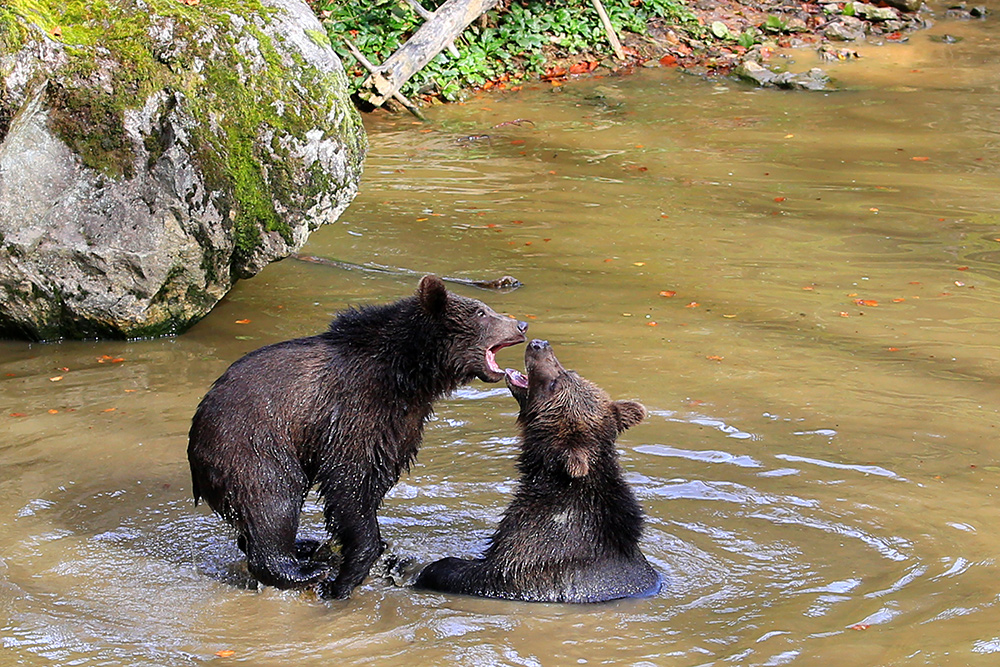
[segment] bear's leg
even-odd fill
[[[343,560],[336,579],[332,582],[324,582],[321,586],[321,595],[326,598],[345,599],[349,597],[353,589],[363,581],[373,565],[385,548],[385,544],[381,539],[375,512],[348,518],[341,516],[337,522],[337,531],[340,540]]]
[[[327,573],[326,565],[301,559],[297,551],[296,538],[305,486],[305,481],[284,479],[281,483],[259,484],[252,491],[253,502],[243,503],[241,545],[247,556],[248,571],[261,583],[283,589],[306,587],[323,579]]]
[[[447,557],[427,565],[420,573],[414,585],[417,588],[446,593],[498,597],[498,591],[488,591],[490,577],[484,560],[468,560],[451,557]]]

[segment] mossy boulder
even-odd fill
[[[301,0],[8,0],[0,6],[0,336],[36,339],[150,336],[180,332],[206,314],[235,283],[299,248],[318,224],[334,222],[355,195],[366,148],[364,129],[350,99],[342,65],[331,49],[315,16]]]

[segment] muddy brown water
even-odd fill
[[[320,331],[335,311],[352,304],[395,299],[412,291],[416,279],[284,260],[239,285],[210,316],[179,338],[131,342],[0,343],[0,665],[188,665],[212,660],[258,665],[780,665],[994,665],[1000,658],[1000,497],[1000,187],[1000,29],[995,22],[942,25],[904,45],[865,48],[860,62],[829,66],[845,90],[829,94],[760,91],[663,70],[533,89],[432,111],[428,127],[401,118],[371,122],[372,148],[361,193],[340,223],[314,233],[305,253],[471,278],[514,274],[525,286],[505,295],[455,287],[531,323],[531,335],[551,340],[561,360],[618,397],[641,400],[651,416],[619,439],[622,463],[649,517],[642,549],[667,580],[654,598],[588,606],[535,605],[432,595],[371,577],[348,602],[325,603],[303,594],[241,587],[239,556],[222,521],[192,504],[185,455],[188,422],[200,397],[231,361],[263,344]],[[513,490],[516,405],[503,387],[476,383],[439,404],[416,465],[386,499],[380,523],[391,550],[420,562],[479,552]],[[320,513],[310,500],[304,530],[320,531]],[[499,354],[501,365],[521,365],[520,348]],[[946,30],[965,39],[951,45],[929,41]],[[535,124],[492,126],[523,117]]]

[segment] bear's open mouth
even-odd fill
[[[529,385],[527,376],[515,369],[511,369],[507,368],[504,372],[509,383],[514,386],[525,389],[527,389]]]
[[[486,350],[485,359],[487,367],[490,371],[499,376],[504,376],[504,370],[500,368],[496,360],[496,353],[503,348],[511,346],[523,341],[523,337],[521,341],[509,342],[496,345]]]

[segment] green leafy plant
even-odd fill
[[[488,12],[485,26],[477,22],[468,27],[456,42],[458,58],[447,52],[441,53],[404,85],[401,92],[405,95],[434,94],[448,100],[458,99],[464,90],[502,79],[514,81],[543,73],[550,59],[595,51],[606,51],[606,38],[598,17],[589,0],[514,0],[507,8]],[[404,0],[315,0],[314,7],[322,18],[333,46],[349,64],[353,60],[342,41],[346,35],[372,62],[382,62],[403,44],[424,22]],[[695,26],[697,22],[680,0],[635,0],[605,4],[615,29],[644,34],[651,19],[660,19]],[[359,86],[368,73],[353,67],[355,86]],[[444,0],[423,0],[424,7],[432,12]]]

